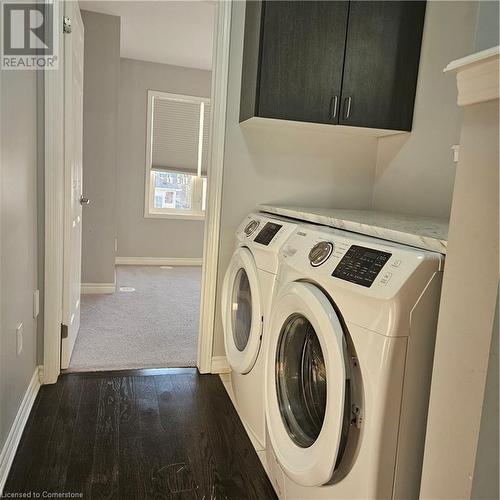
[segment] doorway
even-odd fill
[[[78,349],[81,338],[76,337],[73,366],[69,363],[70,369],[79,370],[182,366],[197,366],[202,373],[211,371],[211,350],[217,265],[218,215],[220,208],[220,189],[222,169],[222,155],[227,77],[230,5],[215,5],[215,23],[214,64],[212,74],[212,91],[206,99],[214,104],[209,121],[211,128],[201,139],[212,143],[210,150],[205,149],[206,158],[200,159],[211,168],[201,191],[206,216],[202,236],[203,267],[198,261],[194,266],[192,260],[202,261],[200,257],[138,255],[116,254],[113,269],[115,276],[112,284],[114,293],[109,293],[109,282],[83,281],[80,303],[82,324],[80,331],[88,333],[84,351]],[[44,355],[44,382],[49,383],[55,381],[62,365],[56,366],[55,339],[56,314],[52,303],[58,283],[46,283]],[[54,260],[54,244],[46,244],[46,263],[51,257],[54,268],[61,263]],[[46,105],[56,98],[50,94],[50,88],[55,79],[46,78],[46,87]],[[146,173],[146,193],[148,176],[172,173],[150,166]],[[82,2],[83,9],[92,4],[118,4],[122,2]],[[55,196],[58,187],[48,184],[45,191]],[[118,334],[126,329],[132,333],[128,339]],[[141,199],[145,212],[149,201],[146,195]],[[114,337],[119,349],[113,349],[110,343]],[[85,232],[85,211],[88,207],[84,206],[82,218]],[[165,330],[170,330],[172,337],[164,338]],[[54,153],[53,144],[49,144],[48,153]],[[171,204],[174,196],[162,198]],[[119,232],[115,247],[120,248]],[[83,259],[85,259],[85,245],[83,245]],[[141,318],[149,324],[141,325]],[[141,234],[135,234],[137,239],[141,240]],[[166,219],[176,219],[168,214]],[[97,291],[107,293],[84,293]],[[158,217],[154,214],[151,223]],[[140,337],[146,330],[148,335]],[[166,206],[152,208],[172,208]],[[184,173],[177,170],[176,175]],[[185,333],[190,330],[191,337]]]

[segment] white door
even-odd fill
[[[322,291],[312,284],[304,282],[292,282],[278,294],[272,313],[269,334],[270,341],[267,359],[266,374],[266,419],[270,439],[275,455],[286,474],[297,483],[306,486],[319,486],[332,480],[338,456],[343,445],[343,431],[345,411],[351,410],[345,407],[346,369],[346,349],[342,326],[334,309]]]
[[[227,359],[233,370],[242,374],[247,373],[253,368],[259,352],[262,333],[262,300],[257,268],[251,252],[247,248],[241,247],[234,252],[224,280],[222,298],[222,312],[225,344]]]
[[[83,80],[84,48],[84,29],[78,3],[73,1],[65,2],[65,16],[71,20],[71,33],[64,33],[65,113],[64,141],[65,157],[64,180],[64,265],[62,334],[61,347],[61,368],[65,370],[68,366],[80,324],[81,255],[82,227],[82,146],[83,124]]]

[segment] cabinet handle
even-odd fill
[[[347,97],[344,102],[345,104],[345,119],[348,119],[350,115],[351,107],[351,97]]]
[[[331,98],[330,107],[330,119],[336,118],[337,114],[338,102],[338,96],[336,95]]]

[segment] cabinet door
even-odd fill
[[[411,130],[415,92],[417,80],[421,41],[425,11],[425,2],[417,1],[350,1],[342,93],[342,105],[339,124],[386,129]]]
[[[327,123],[338,123],[338,105],[335,113],[335,95],[339,106],[347,22],[348,2],[340,1],[268,1],[263,4],[263,15],[260,78],[260,90],[258,98],[258,116],[300,121]]]

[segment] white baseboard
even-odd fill
[[[115,293],[116,289],[116,285],[113,283],[81,283],[81,294],[111,294]]]
[[[211,373],[216,374],[227,373],[231,372],[231,369],[226,357],[227,356],[214,356],[212,357],[211,368]]]
[[[34,402],[40,388],[40,383],[39,374],[41,369],[37,366],[24,396],[0,454],[0,498],[5,484],[25,426]]]
[[[203,262],[203,258],[168,258],[146,257],[116,257],[115,262],[116,265],[130,265],[153,266],[201,266]]]

